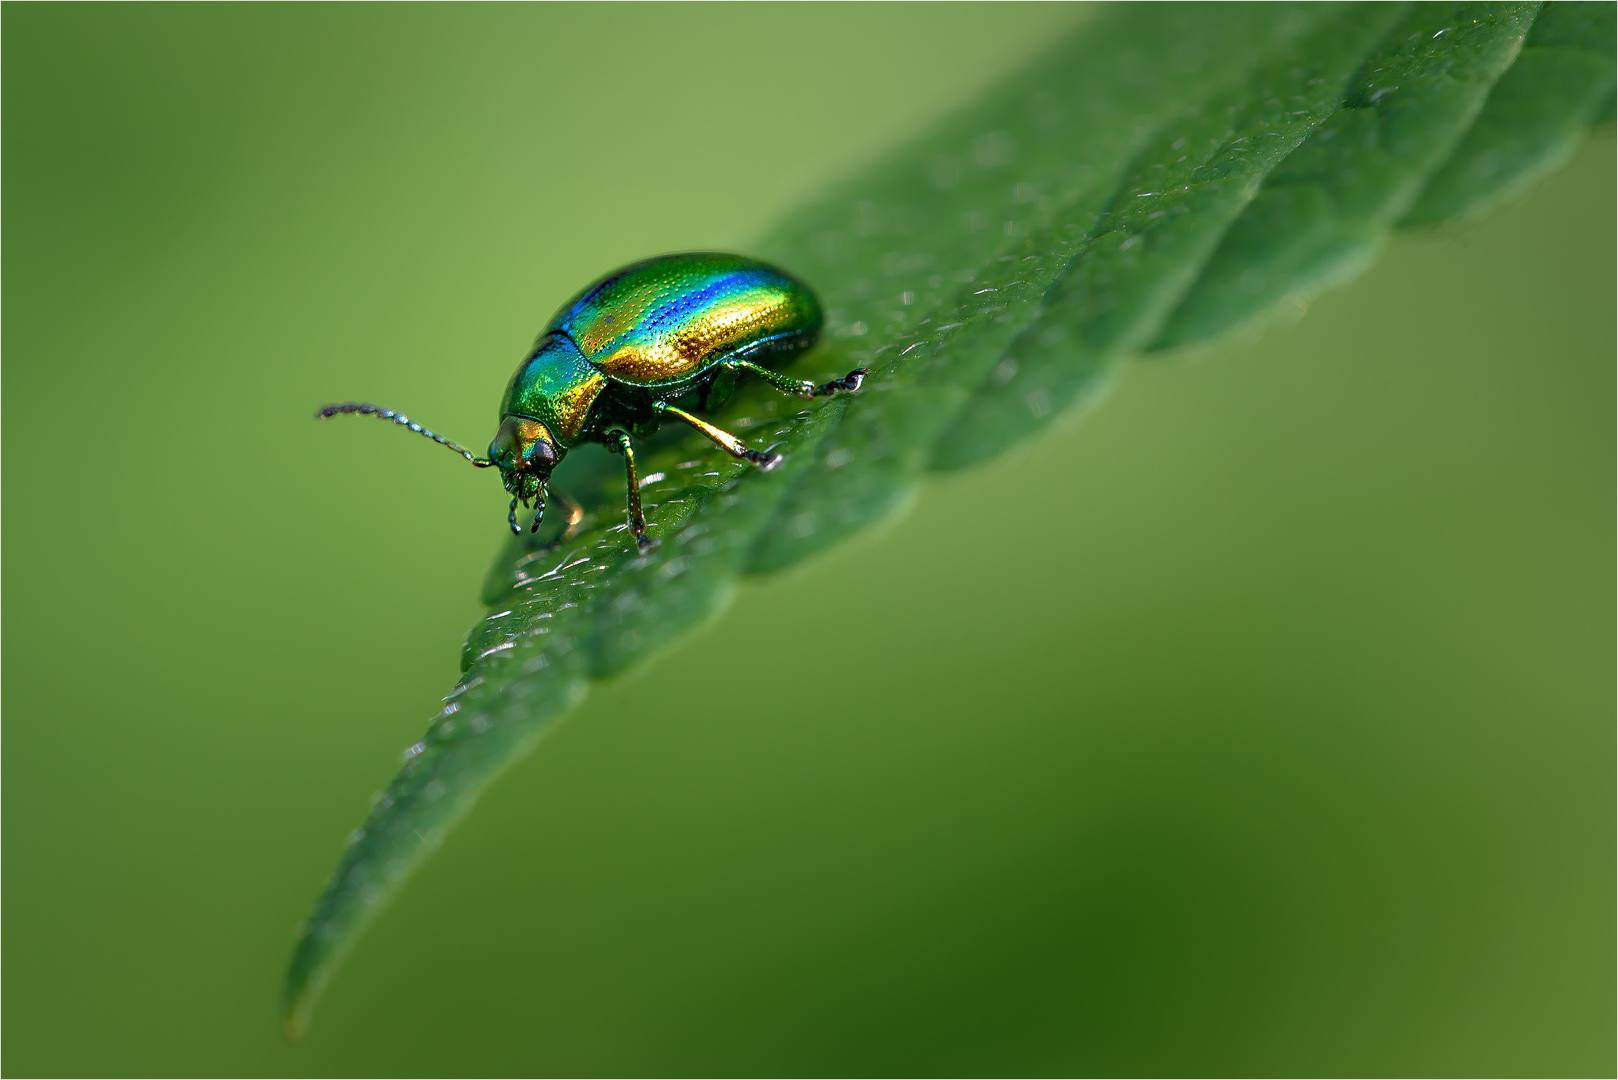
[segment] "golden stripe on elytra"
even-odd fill
[[[715,352],[788,324],[792,314],[788,306],[778,303],[735,304],[716,310],[694,325],[667,339],[648,345],[624,345],[596,364],[610,376],[637,382],[658,383],[681,378],[699,367],[702,361]]]

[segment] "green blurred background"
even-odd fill
[[[1614,1068],[1614,146],[1610,127],[1529,199],[1465,233],[1399,238],[1372,274],[1261,341],[1134,367],[1093,415],[976,472],[930,481],[909,518],[781,578],[753,582],[715,625],[591,698],[534,756],[507,775],[359,945],[302,1046],[280,1042],[273,1005],[292,933],[367,803],[450,686],[483,571],[502,540],[504,503],[494,479],[375,424],[312,424],[314,406],[351,397],[388,403],[473,446],[488,438],[503,380],[556,304],[593,275],[652,251],[745,244],[794,203],[986,85],[1085,14],[1063,6],[9,6],[4,9],[4,1071],[17,1074],[1611,1073]],[[717,124],[744,150],[716,162],[695,132]]]

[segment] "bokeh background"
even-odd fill
[[[315,426],[310,410],[329,400],[374,399],[481,446],[508,372],[555,305],[595,274],[652,251],[745,244],[797,201],[962,101],[1086,15],[1066,6],[11,6],[4,27],[4,1070],[13,1075],[1280,1073],[1606,1074],[1614,1065],[1614,145],[1610,126],[1539,191],[1477,228],[1397,239],[1372,273],[1261,340],[1132,367],[1100,410],[984,468],[929,482],[911,516],[785,576],[747,584],[728,614],[631,676],[606,685],[497,787],[359,944],[302,1046],[280,1042],[273,1007],[292,932],[366,805],[448,689],[505,510],[494,479],[374,422]],[[715,161],[696,132],[712,122],[746,151]]]

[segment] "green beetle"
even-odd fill
[[[858,390],[867,371],[860,367],[824,385],[788,379],[760,363],[813,346],[824,323],[820,305],[808,287],[777,268],[734,254],[695,252],[656,257],[619,269],[587,287],[553,318],[511,378],[501,402],[499,427],[484,459],[391,410],[365,403],[338,403],[318,410],[319,420],[342,414],[374,415],[425,436],[465,457],[476,467],[498,467],[511,498],[507,523],[518,534],[517,506],[535,503],[534,532],[542,520],[551,472],[571,448],[596,441],[626,458],[628,525],[640,550],[648,550],[631,438],[649,436],[667,415],[689,424],[733,456],[768,471],[781,461],[780,455],[749,449],[743,441],[688,412],[688,408],[713,409],[726,402],[744,371],[759,376],[784,393],[806,398]],[[566,505],[570,531],[583,512],[558,492],[551,496]]]

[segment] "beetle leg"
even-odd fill
[[[561,511],[565,525],[563,531],[550,543],[561,544],[573,538],[577,533],[584,514],[584,507],[560,491],[550,491],[549,495]]]
[[[630,437],[624,431],[615,431],[608,434],[604,440],[608,449],[623,454],[626,464],[627,498],[627,514],[628,524],[639,551],[644,554],[654,549],[658,542],[645,537],[646,526],[639,493],[639,481]]]
[[[537,511],[530,527],[530,532],[537,535],[543,522],[548,507],[560,510],[563,527],[561,531],[542,545],[544,550],[556,549],[574,538],[577,534],[584,515],[583,507],[560,490],[547,490],[535,499]]]
[[[660,401],[654,401],[651,406],[658,411],[676,417],[693,427],[736,458],[750,462],[764,471],[770,471],[783,460],[783,455],[749,449],[743,441],[727,432],[712,425],[689,413]]]
[[[747,360],[733,360],[721,365],[727,369],[750,372],[759,376],[784,393],[805,398],[834,395],[839,392],[853,392],[859,389],[869,369],[856,368],[842,378],[818,385],[812,382],[789,379],[778,373]]]

